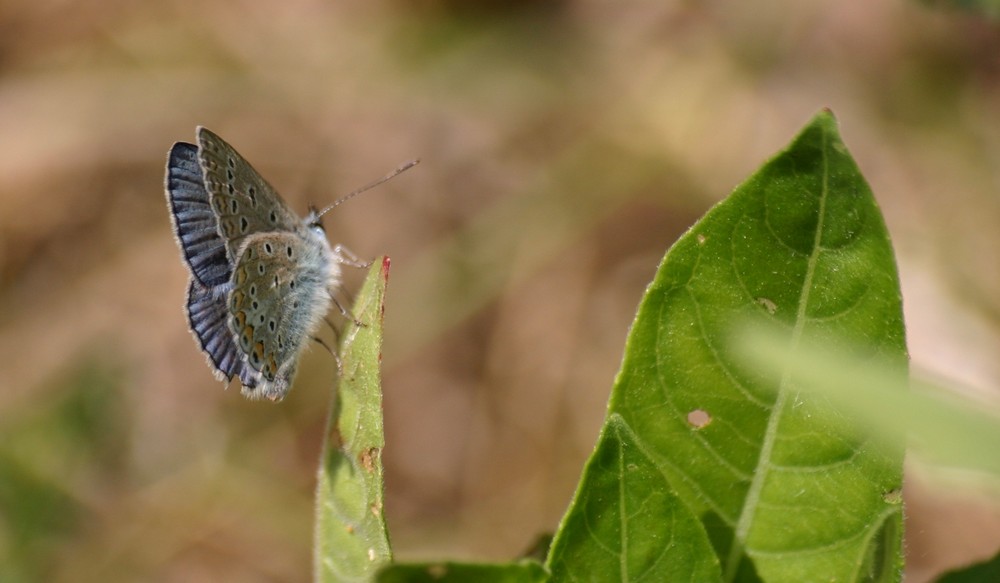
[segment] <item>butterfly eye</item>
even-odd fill
[[[227,177],[228,181],[232,182],[234,179],[234,175],[232,170],[230,166],[230,169],[227,169]]]
[[[252,300],[251,306],[253,310],[257,310],[259,308],[259,304],[255,299],[253,302]]]
[[[275,320],[271,319],[268,323],[269,330],[273,333],[276,329],[276,324]]]
[[[238,211],[238,201],[235,199],[231,199],[230,208],[231,206],[231,213],[235,215]]]
[[[291,247],[289,245],[287,248],[286,246],[286,251],[288,258],[292,258],[293,255],[293,251]]]
[[[259,319],[259,323],[262,324],[265,322],[265,316],[262,314],[260,314]]]
[[[230,169],[235,169],[236,166],[234,158],[231,157],[227,159],[227,163]]]
[[[260,275],[264,275],[265,271],[265,267],[264,267],[263,263],[259,263],[258,266],[258,271]]]
[[[264,248],[265,252],[270,255],[273,251],[272,245],[269,243],[265,243]]]
[[[233,185],[231,183],[227,185],[227,190],[230,195],[234,195],[235,193],[235,189]]]
[[[241,217],[240,220],[240,229],[241,233],[245,233],[248,229],[248,221],[245,217]]]
[[[256,295],[256,288],[255,284],[252,284],[250,287],[249,292],[251,297],[257,296]]]

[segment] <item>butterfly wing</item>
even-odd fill
[[[299,233],[272,232],[253,235],[245,239],[233,272],[233,285],[228,298],[228,319],[229,329],[248,369],[251,384],[244,381],[243,393],[250,398],[282,399],[288,391],[296,371],[299,354],[310,339],[326,311],[330,300],[328,289],[332,270],[337,271],[328,246],[303,228]]]
[[[244,240],[255,233],[279,231],[294,231],[302,226],[302,222],[287,206],[277,193],[237,151],[217,135],[203,127],[198,127],[197,134],[199,147],[198,156],[204,180],[204,188],[208,193],[218,224],[217,230],[225,244],[227,257],[234,264]]]
[[[228,282],[231,274],[231,263],[227,256],[225,244],[218,230],[218,221],[212,209],[209,194],[205,188],[202,171],[198,158],[198,149],[192,144],[177,142],[169,152],[166,172],[165,187],[173,228],[184,259],[194,277],[202,287],[210,288]]]
[[[217,379],[231,381],[234,375],[238,375],[242,378],[248,375],[242,355],[227,324],[228,318],[225,295],[219,297],[210,290],[193,278],[188,289],[187,306],[190,327],[202,350],[208,358]]]
[[[217,219],[211,207],[209,194],[205,188],[196,146],[178,141],[168,154],[165,188],[174,231],[184,259],[191,273],[186,305],[190,327],[200,347],[207,357],[217,379],[231,380],[238,373],[242,379],[247,375],[246,366],[227,324],[226,296],[220,286],[228,283],[231,276],[232,266],[227,256],[224,242],[218,232]]]

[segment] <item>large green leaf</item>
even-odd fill
[[[340,356],[342,371],[329,416],[316,493],[316,526],[314,556],[316,580],[324,582],[370,581],[378,569],[392,559],[383,512],[383,473],[381,454],[384,444],[380,375],[383,305],[389,266],[388,257],[373,265],[351,312],[365,326],[359,327],[349,321],[343,334]]]
[[[864,424],[874,433],[880,433],[887,438],[906,433],[910,452],[924,461],[963,471],[963,476],[980,485],[987,478],[996,487],[1000,472],[1000,409],[960,396],[962,389],[926,379],[901,377],[896,369],[871,358],[861,359],[835,347],[804,344],[789,352],[787,342],[770,331],[750,328],[738,345],[756,365],[775,370],[788,370],[796,377],[802,389],[819,392]],[[954,486],[956,476],[952,475],[949,481]]]
[[[873,437],[850,417],[839,413],[820,397],[799,392],[790,370],[776,375],[751,370],[737,356],[730,340],[734,326],[750,319],[779,325],[791,347],[809,338],[828,338],[890,361],[905,375],[906,355],[898,279],[889,238],[873,196],[838,135],[833,115],[822,111],[793,143],[706,215],[669,250],[643,300],[632,329],[610,402],[608,427],[626,428],[634,445],[657,471],[648,473],[647,489],[667,488],[662,477],[703,524],[718,555],[725,581],[897,581],[901,570],[902,509],[899,494],[903,450],[898,440]],[[604,452],[602,442],[591,461],[571,514],[586,500],[590,517],[621,515],[622,501],[614,497],[595,498],[588,485],[604,482],[592,474]],[[633,560],[621,543],[623,531],[595,530],[592,542],[578,536],[579,544],[596,544],[620,553],[622,563]],[[588,575],[593,580],[627,579],[617,571]],[[643,534],[646,538],[665,536],[670,527],[664,524]],[[663,561],[688,561],[681,553],[667,553]],[[639,484],[628,482],[621,492],[642,491]],[[571,535],[559,532],[556,547]],[[568,515],[563,528],[573,528],[574,520]]]

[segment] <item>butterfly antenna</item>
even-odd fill
[[[339,205],[356,196],[389,180],[399,174],[411,168],[419,163],[420,159],[413,159],[401,165],[381,178],[358,189],[342,197],[323,209],[317,213],[316,218],[322,217],[326,213]]]

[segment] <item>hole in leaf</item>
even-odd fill
[[[899,504],[903,501],[901,489],[897,488],[883,493],[882,497],[885,502],[889,504]]]
[[[777,309],[777,305],[771,300],[765,297],[756,298],[756,302],[767,311],[771,315],[775,314]]]
[[[694,429],[702,429],[710,423],[712,419],[709,413],[700,409],[695,409],[687,414],[687,421]]]

